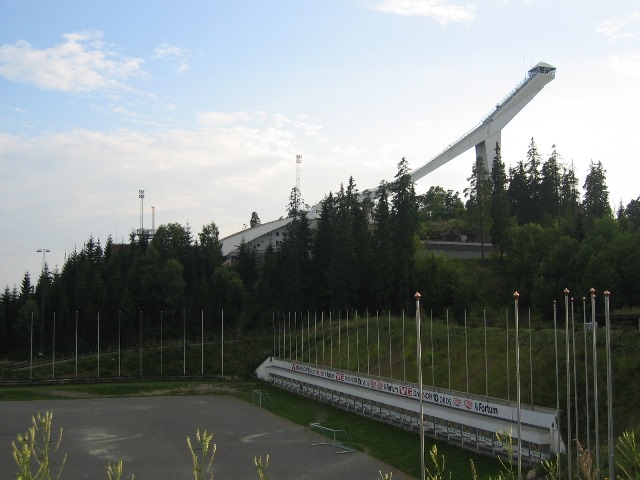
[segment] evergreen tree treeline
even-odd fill
[[[251,244],[241,243],[235,263],[224,265],[218,228],[212,221],[194,236],[189,225],[171,224],[160,226],[152,239],[132,234],[128,245],[115,245],[109,236],[105,245],[90,236],[82,249],[68,256],[60,273],[45,268],[35,285],[27,272],[19,288],[6,288],[0,296],[0,356],[29,352],[30,336],[34,331],[34,351],[50,352],[40,338],[51,338],[54,311],[56,323],[56,350],[72,351],[77,316],[79,339],[97,338],[97,315],[100,311],[100,340],[113,345],[119,332],[124,345],[137,345],[141,328],[149,335],[158,334],[162,317],[165,336],[181,337],[184,320],[193,339],[199,337],[201,315],[207,331],[218,331],[224,309],[225,327],[238,328],[247,325],[271,327],[273,311],[334,310],[411,310],[414,291],[421,291],[435,313],[445,308],[460,310],[486,306],[488,298],[479,298],[480,281],[467,263],[425,253],[424,241],[434,238],[459,239],[464,234],[469,240],[493,245],[493,259],[488,264],[502,280],[506,291],[492,292],[496,297],[507,298],[515,288],[521,293],[521,304],[544,310],[567,286],[586,295],[590,287],[612,290],[613,307],[640,307],[640,198],[618,207],[616,219],[612,214],[603,163],[593,161],[583,186],[583,201],[572,165],[564,165],[554,145],[548,159],[543,160],[532,138],[525,158],[507,171],[497,144],[489,173],[482,158],[473,165],[464,205],[457,192],[432,186],[425,195],[416,195],[407,160],[401,159],[393,182],[382,182],[373,195],[359,192],[353,178],[323,200],[317,226],[313,230],[295,187],[286,210],[291,219],[279,248],[268,246],[261,259]],[[251,227],[261,224],[257,212],[251,212]]]

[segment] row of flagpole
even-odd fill
[[[313,313],[313,321],[310,312],[273,312],[272,319],[274,336],[273,343],[273,356],[343,369],[343,333],[347,336],[346,370],[353,369],[361,374],[361,363],[360,346],[363,339],[366,343],[366,375],[377,374],[381,378],[383,359],[381,344],[380,312],[375,311],[375,329],[373,349],[376,353],[374,365],[371,364],[371,342],[369,313],[365,312],[365,330],[361,335],[359,313],[355,310],[355,331],[356,363],[352,365],[351,350],[353,343],[350,337],[354,328],[349,326],[349,311],[346,312],[346,328],[342,327],[342,312],[338,312],[337,345],[335,345],[333,336],[326,337],[327,330],[334,332],[336,320],[332,312]],[[447,365],[447,387],[451,392],[451,344],[449,314],[448,309],[445,314]],[[489,397],[489,366],[487,350],[487,325],[486,312],[483,311],[484,338],[485,396]],[[388,357],[388,376],[393,379],[393,355],[391,333],[391,313],[387,312],[387,329]],[[467,312],[464,311],[466,393],[470,390],[469,357],[467,327]],[[531,315],[529,311],[529,340],[530,404],[533,404],[533,373]],[[510,377],[509,352],[510,347],[509,336],[509,317],[507,312],[506,324],[507,376]],[[406,337],[404,310],[402,316],[402,351],[405,351]],[[434,352],[433,317],[431,312],[430,317],[430,332],[431,352]],[[435,387],[435,375],[434,354],[431,354],[431,385]],[[406,382],[406,356],[402,354],[402,380]],[[333,356],[334,350],[337,350],[338,363],[334,365]],[[506,399],[511,400],[509,385]],[[324,350],[328,342],[329,354]],[[317,331],[320,330],[320,339]]]
[[[567,407],[565,413],[567,421],[567,478],[572,478],[572,441],[578,441],[578,412],[577,379],[575,349],[575,325],[574,320],[573,297],[571,301],[571,320],[569,314],[569,289],[563,291],[565,299],[565,336],[566,358],[566,393]],[[610,319],[610,292],[605,291],[604,296],[607,375],[607,408],[608,478],[615,479],[615,460],[614,455],[615,441],[613,431],[613,423],[612,404],[613,400],[612,387]],[[595,407],[594,411],[595,419],[595,456],[596,460],[595,467],[596,478],[600,478],[598,401],[597,370],[597,325],[595,315],[595,290],[590,288],[592,321],[594,388],[593,392]],[[519,295],[517,290],[514,294],[514,308],[516,332],[517,393],[517,424],[518,452],[521,452],[521,412],[519,363],[518,318],[519,313],[518,304]],[[590,415],[588,399],[589,395],[588,386],[588,370],[586,343],[586,317],[585,300],[583,296],[583,315],[585,350],[585,387],[586,409],[587,439],[587,451],[590,451],[589,417]],[[571,321],[574,367],[575,437],[571,439],[572,429],[570,355],[569,327]],[[555,335],[556,357],[556,388],[557,408],[559,412],[559,384],[557,346],[557,335]],[[518,479],[522,479],[522,468],[521,457],[518,453]],[[560,478],[560,461],[558,444],[556,461],[558,478]],[[556,304],[554,300],[554,330],[556,330]],[[579,465],[578,451],[576,451],[576,466]],[[556,437],[559,443],[559,434]]]
[[[140,376],[143,376],[143,322],[142,311],[140,311],[139,322],[139,368]],[[52,378],[55,379],[56,353],[56,312],[53,312],[52,337]],[[30,334],[30,352],[29,379],[33,380],[33,367],[34,363],[33,352],[33,331],[34,315],[32,311],[31,315]],[[221,376],[224,376],[224,311],[221,309],[221,339],[220,344],[221,352],[220,356],[221,368]],[[117,345],[118,367],[118,377],[121,377],[121,312],[118,312],[118,335]],[[187,344],[186,325],[186,311],[183,309],[183,375],[186,375],[186,348]],[[100,312],[97,312],[97,377],[100,378],[100,360],[101,356],[100,343]],[[74,337],[75,343],[75,377],[78,378],[78,310],[75,313],[75,333]],[[205,341],[204,320],[204,311],[201,312],[201,375],[204,375],[204,345]],[[160,375],[163,376],[163,310],[160,313]]]
[[[305,331],[304,312],[300,313],[300,330],[298,330],[298,312],[293,313],[293,326],[291,314],[273,313],[274,330],[273,357],[286,357],[288,343],[290,359],[307,363],[327,366],[325,347],[327,343],[324,311],[319,317],[314,313],[312,334],[311,313],[306,311],[306,343],[307,355],[305,358]],[[570,479],[572,468],[572,443],[579,438],[579,412],[578,403],[574,300],[569,301],[569,291],[565,289],[565,332],[566,396],[567,404],[565,413],[567,424],[567,467]],[[610,336],[609,291],[604,291],[606,334],[608,431],[608,456],[609,476],[613,479],[614,463],[613,453],[615,444],[613,436],[611,355]],[[595,316],[595,290],[591,289],[591,318],[593,349],[593,387],[595,431],[595,470],[600,471],[599,440],[597,341],[597,332]],[[520,296],[515,291],[514,296],[516,380],[517,426],[518,452],[521,452],[521,420],[520,333],[518,301]],[[583,297],[583,316],[585,387],[585,407],[587,451],[591,451],[589,390],[588,369],[586,299]],[[328,319],[330,335],[329,340],[329,368],[342,369],[342,314],[338,313],[338,365],[334,365],[333,314],[329,312]],[[422,369],[419,294],[416,294],[417,361],[419,390],[422,390]],[[556,409],[560,412],[560,396],[558,354],[558,333],[556,301],[554,301],[553,313],[556,368]],[[531,314],[529,309],[528,317],[529,341],[530,401],[533,405],[533,372]],[[381,378],[380,315],[376,311],[375,320],[376,330],[377,376]],[[489,375],[486,330],[486,315],[483,311],[485,362],[485,396],[489,396]],[[369,316],[366,311],[365,332],[367,366],[366,374],[371,376]],[[360,329],[357,310],[355,314],[356,352],[356,371],[360,373]],[[448,388],[451,392],[451,373],[449,319],[446,311]],[[469,394],[467,318],[465,310],[464,321],[466,390]],[[393,362],[391,332],[391,316],[388,312],[389,377],[393,378]],[[347,310],[346,317],[347,359],[347,371],[351,369],[349,314]],[[433,317],[431,313],[430,322],[432,385],[435,386],[433,335]],[[509,315],[507,309],[506,316],[507,378],[510,379],[509,350]],[[402,318],[402,350],[405,351],[405,324],[403,311]],[[556,450],[558,454],[558,476],[560,471],[559,453],[560,449],[560,438],[558,429]],[[403,355],[403,381],[406,381],[406,355]],[[321,351],[317,348],[318,342],[318,319],[320,323]],[[574,410],[571,409],[572,373],[573,381]],[[507,386],[507,398],[511,400],[508,379]],[[314,359],[312,357],[312,344],[316,346]],[[575,416],[575,431],[572,427],[572,416]],[[521,470],[521,459],[518,454],[518,469]],[[573,358],[573,373],[570,365]],[[300,358],[298,354],[298,345],[300,345]],[[576,465],[578,460],[576,448]]]
[[[569,299],[569,291],[565,289],[565,340],[567,419],[567,437],[576,436],[567,442],[568,459],[572,459],[572,441],[578,438],[579,413],[578,409],[574,311],[574,298]],[[609,292],[604,291],[606,339],[608,465],[612,479],[614,464],[614,449],[612,407],[612,383],[610,337]],[[273,318],[273,355],[279,357],[286,356],[287,339],[289,343],[289,358],[293,358],[292,342],[295,343],[295,355],[298,360],[298,343],[297,334],[298,312],[294,312],[294,328],[291,330],[291,313],[286,318],[278,312],[277,352],[276,347],[276,320],[274,311]],[[593,381],[595,452],[596,471],[600,470],[598,365],[596,342],[597,334],[595,314],[595,290],[591,288],[591,317],[593,349]],[[311,316],[307,311],[306,325],[307,337],[307,354],[305,358],[304,327],[304,314],[300,314],[301,338],[301,361],[312,363],[311,337],[315,338],[315,363],[319,365],[318,336],[318,319],[315,313],[313,323],[314,334],[311,336]],[[586,300],[583,296],[583,330],[584,334],[586,423],[587,450],[591,451],[587,340]],[[514,293],[516,337],[516,376],[518,413],[521,401],[519,321],[517,304],[518,300]],[[560,411],[557,323],[556,303],[554,300],[554,337],[556,353],[556,409]],[[569,321],[571,325],[573,358],[575,433],[572,428]],[[376,311],[377,349],[377,373],[381,378],[380,315]],[[355,315],[357,370],[360,374],[360,324],[357,310]],[[529,311],[529,339],[530,401],[533,402],[533,378],[530,315]],[[449,321],[447,310],[446,315],[447,339],[448,387],[451,392],[451,373]],[[467,394],[469,390],[467,319],[465,310],[464,322],[466,381]],[[371,375],[369,317],[368,311],[366,317],[367,375]],[[489,377],[486,332],[486,315],[483,315],[485,334],[485,395],[489,395],[488,381]],[[430,314],[431,330],[430,334],[432,383],[435,387],[433,329],[433,316]],[[140,312],[139,339],[139,364],[141,377],[143,373],[142,363],[143,335],[142,311]],[[389,352],[389,376],[393,374],[393,362],[391,332],[391,315],[389,311],[388,318]],[[322,341],[322,364],[326,366],[325,349],[325,317],[323,312],[320,317]],[[221,374],[224,375],[224,314],[221,310]],[[78,311],[75,317],[75,375],[78,376]],[[186,375],[186,318],[183,310],[183,374]],[[346,320],[347,346],[347,368],[351,369],[349,315],[347,311]],[[204,311],[201,317],[201,374],[204,374]],[[162,376],[163,360],[163,312],[160,312],[160,368]],[[56,316],[54,311],[52,343],[52,377],[55,378],[55,330]],[[342,368],[341,340],[342,317],[340,312],[338,318],[338,357]],[[100,374],[100,315],[98,311],[97,318],[98,325],[97,346],[98,378]],[[31,323],[30,363],[29,378],[32,379],[33,361],[33,313]],[[120,314],[118,320],[118,377],[121,375]],[[509,317],[507,309],[507,378],[509,379]],[[333,334],[330,338],[330,367],[333,368]],[[402,348],[405,349],[405,325],[403,312],[402,319]],[[419,351],[419,381],[422,386],[421,350]],[[406,369],[405,354],[403,358],[403,380],[406,380]],[[416,316],[419,322],[419,300],[418,296]],[[418,346],[421,347],[422,341],[418,331]],[[510,399],[509,380],[507,384],[507,395]],[[329,313],[328,323],[332,323],[332,314]],[[571,461],[567,466],[571,473]]]

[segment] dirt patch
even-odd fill
[[[194,385],[183,387],[164,389],[158,389],[133,395],[131,396],[150,396],[173,395],[178,394],[182,395],[187,394],[192,394],[199,395],[221,393],[231,394],[239,392],[237,388],[231,386],[206,384],[202,384],[198,385]]]
[[[66,390],[54,388],[55,389],[40,389],[34,390],[38,393],[49,396],[54,397],[73,399],[86,399],[99,397],[100,396],[91,393],[80,391],[70,390]]]

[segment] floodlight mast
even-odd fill
[[[301,188],[300,181],[300,173],[302,161],[302,155],[297,154],[299,155],[296,155],[296,187],[299,193]]]
[[[144,232],[143,225],[143,205],[145,194],[145,190],[140,188],[139,192],[140,204],[140,236],[142,236]]]

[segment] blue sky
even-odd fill
[[[639,197],[636,137],[640,97],[640,6],[636,1],[498,0],[144,1],[58,1],[0,0],[0,254],[0,287],[19,285],[26,270],[37,279],[43,258],[35,250],[48,247],[47,262],[52,269],[61,268],[66,254],[90,238],[127,240],[130,232],[139,226],[139,189],[145,189],[145,227],[151,225],[151,205],[155,206],[156,225],[174,222],[190,225],[194,235],[213,220],[224,237],[242,228],[255,210],[264,222],[282,217],[296,177],[295,155],[302,154],[301,189],[305,202],[313,204],[353,176],[360,189],[371,188],[393,177],[398,162],[404,155],[412,167],[419,167],[472,127],[525,76],[527,70],[542,60],[558,68],[556,77],[502,132],[503,157],[508,166],[524,158],[532,136],[545,159],[554,143],[566,163],[573,163],[582,184],[591,160],[604,162],[613,206]],[[463,192],[475,154],[472,150],[417,183],[418,194],[436,185]]]

